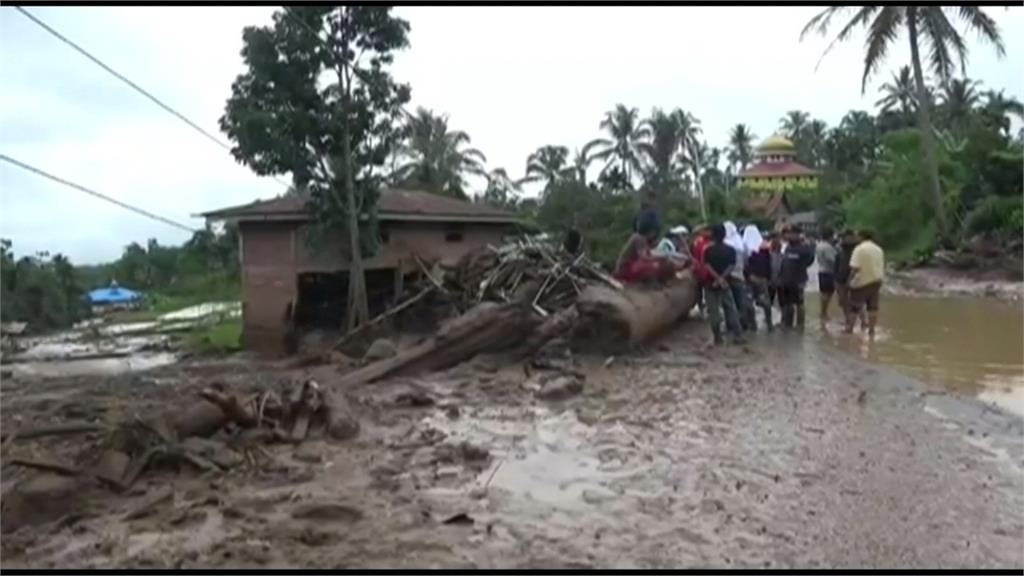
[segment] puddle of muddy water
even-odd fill
[[[177,356],[172,353],[159,353],[145,354],[139,353],[124,357],[116,358],[91,358],[72,360],[28,362],[22,362],[11,364],[9,368],[14,376],[51,378],[90,375],[113,375],[127,372],[148,370],[154,368],[170,364],[177,360]]]
[[[624,427],[619,425],[597,429],[580,422],[574,411],[557,412],[544,408],[533,408],[527,413],[506,414],[495,411],[485,411],[452,421],[439,414],[426,418],[425,425],[444,431],[453,442],[467,441],[489,447],[493,463],[476,478],[475,486],[499,490],[546,505],[568,509],[584,506],[620,494],[613,485],[630,478],[646,475],[653,459],[640,454],[636,438]]]
[[[234,301],[232,302],[211,302],[185,308],[159,316],[158,320],[162,322],[174,321],[195,320],[215,314],[220,314],[225,313],[233,317],[241,314],[241,306],[240,302]]]
[[[974,396],[1024,417],[1024,318],[1020,304],[1011,304],[989,299],[962,297],[938,297],[883,294],[876,337],[872,342],[858,330],[852,335],[842,334],[839,313],[834,302],[830,306],[830,324],[826,335],[819,327],[819,294],[810,292],[807,296],[808,331],[846,351],[870,361],[887,365],[925,382]]]

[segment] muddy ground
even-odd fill
[[[706,348],[707,326],[691,320],[647,350],[614,359],[582,358],[578,369],[587,376],[582,392],[560,401],[536,399],[523,366],[488,358],[423,378],[393,380],[348,390],[363,426],[357,439],[342,442],[308,441],[299,446],[270,445],[270,459],[222,474],[169,471],[144,475],[126,495],[95,488],[69,495],[52,521],[21,528],[2,537],[3,568],[252,567],[391,568],[731,568],[746,567],[1011,568],[1024,566],[1024,421],[876,367],[796,334],[759,335],[747,348]],[[3,380],[1,425],[5,434],[23,424],[94,418],[112,421],[181,405],[214,380],[238,390],[257,390],[311,376],[327,387],[340,376],[334,365],[300,369],[243,359],[179,364],[136,375],[48,380]],[[85,440],[81,437],[18,442],[4,448],[3,490],[36,473],[8,465],[11,456],[48,454],[66,460]],[[125,521],[124,513],[169,487],[174,495],[141,518]]]

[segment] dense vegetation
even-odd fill
[[[282,7],[269,27],[247,27],[243,34],[246,69],[235,81],[220,126],[232,140],[234,156],[260,174],[292,174],[294,190],[304,193],[320,229],[342,229],[357,281],[360,258],[376,249],[375,204],[380,186],[404,186],[514,210],[546,231],[562,233],[571,227],[581,232],[589,252],[599,261],[610,262],[627,235],[642,198],[658,206],[663,224],[757,219],[743,210],[746,190],[737,190],[737,175],[752,164],[757,142],[770,134],[755,135],[744,117],[720,138],[726,146],[711,146],[697,115],[680,107],[652,109],[648,115],[621,102],[595,121],[595,138],[571,148],[563,143],[543,143],[526,158],[518,178],[506,167],[487,168],[485,154],[471,146],[470,134],[449,125],[447,115],[424,109],[405,111],[411,88],[394,80],[388,70],[395,52],[408,46],[409,23],[391,15],[389,6],[347,7]],[[966,44],[946,14],[961,20],[1002,52],[1002,42],[994,23],[978,7],[859,7],[836,40],[860,25],[869,27],[864,82],[879,67],[897,31],[905,27],[911,36],[912,60],[882,86],[874,111],[852,110],[833,126],[803,110],[787,111],[774,129],[794,142],[798,161],[820,172],[819,188],[787,192],[794,211],[814,210],[825,224],[874,228],[883,245],[898,259],[929,253],[941,244],[955,245],[980,233],[1018,247],[1024,222],[1024,128],[1012,134],[1011,118],[1024,119],[1021,102],[966,77]],[[222,236],[204,229],[181,247],[130,244],[114,264],[76,269],[63,256],[42,254],[15,259],[9,241],[3,246],[3,320],[26,320],[41,327],[65,326],[82,316],[82,291],[116,281],[127,287],[174,298],[237,297],[237,232],[230,228]],[[365,320],[366,304],[360,281],[349,283],[350,322]],[[832,18],[847,7],[828,8],[805,29],[826,33]],[[484,189],[470,191],[470,176],[483,177]],[[536,196],[524,196],[526,183],[540,190]],[[923,66],[917,43],[929,49]],[[957,78],[953,58],[959,58],[961,75]]]
[[[3,322],[26,321],[34,332],[67,327],[89,315],[90,309],[85,299],[86,291],[107,286],[113,281],[124,287],[143,292],[151,311],[160,312],[212,300],[237,300],[239,291],[238,244],[237,228],[229,226],[218,234],[209,228],[198,231],[182,247],[162,246],[154,239],[149,240],[145,248],[135,243],[126,246],[119,260],[106,264],[75,267],[64,255],[43,253],[17,258],[10,240],[2,240],[2,269],[0,273],[0,314]]]

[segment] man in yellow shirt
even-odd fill
[[[846,332],[852,334],[854,321],[861,313],[862,309],[866,306],[867,312],[868,328],[869,336],[874,337],[877,320],[881,287],[884,279],[884,252],[878,245],[873,242],[873,236],[870,231],[862,230],[859,235],[861,240],[851,254],[849,286],[850,290],[850,308],[847,315]]]

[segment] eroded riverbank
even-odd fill
[[[935,388],[837,351],[808,335],[759,335],[748,348],[706,348],[707,326],[693,320],[652,347],[606,364],[603,358],[584,359],[579,369],[588,376],[582,393],[563,402],[539,401],[527,388],[522,366],[480,361],[425,378],[392,380],[349,390],[364,428],[357,439],[346,443],[307,442],[297,448],[273,446],[273,466],[205,478],[186,471],[148,478],[132,494],[97,496],[96,505],[80,519],[23,529],[3,538],[3,566],[144,567],[666,568],[683,567],[1014,567],[1024,564],[1024,452],[1021,419],[954,393],[936,393]],[[4,431],[15,416],[61,419],[70,409],[104,419],[173,402],[215,379],[241,391],[310,374],[327,387],[339,376],[332,365],[301,371],[252,361],[226,364],[178,365],[153,370],[143,378],[55,380],[3,384]],[[170,481],[176,497],[149,517],[124,522],[123,511]],[[4,488],[24,472],[4,466]],[[463,441],[487,451],[486,457],[462,449]],[[66,439],[45,443],[59,454]]]

